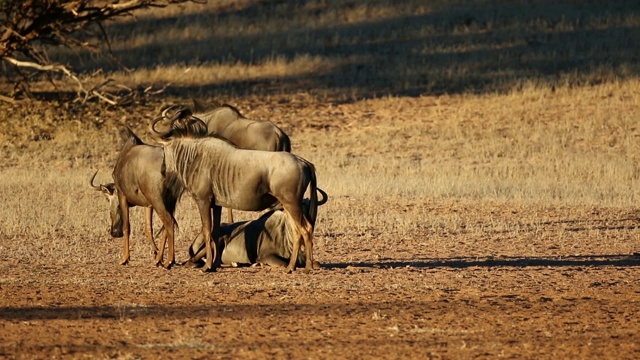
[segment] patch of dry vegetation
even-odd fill
[[[374,261],[401,244],[401,238],[423,235],[426,242],[439,241],[453,234],[465,234],[479,241],[500,232],[503,239],[543,236],[557,238],[562,250],[578,253],[591,245],[574,232],[566,232],[563,226],[538,233],[539,224],[550,221],[544,209],[568,207],[581,211],[577,219],[589,219],[591,209],[618,213],[616,221],[629,220],[623,225],[635,227],[635,207],[640,196],[637,139],[640,134],[633,110],[640,100],[639,82],[630,80],[585,87],[558,87],[554,89],[531,86],[504,94],[464,95],[410,98],[385,98],[338,105],[324,104],[311,101],[278,105],[260,103],[260,99],[248,99],[243,111],[249,117],[274,120],[288,130],[292,138],[294,151],[316,164],[320,186],[330,194],[330,202],[322,208],[318,226],[318,247],[329,251],[346,242],[363,243],[362,253],[355,255]],[[88,180],[94,169],[100,169],[97,181],[107,182],[121,142],[119,133],[126,122],[145,136],[145,118],[121,118],[118,110],[97,117],[93,123],[66,121],[55,127],[48,139],[29,139],[13,144],[8,159],[0,172],[0,192],[5,204],[0,232],[2,237],[10,239],[34,238],[33,248],[21,248],[28,253],[44,247],[37,239],[63,237],[65,242],[55,241],[62,252],[66,242],[79,246],[62,257],[79,261],[92,257],[77,241],[100,241],[95,250],[103,256],[117,257],[121,243],[109,241],[107,205],[101,194],[88,188]],[[177,211],[180,228],[178,249],[184,249],[199,229],[199,221],[193,202],[186,195]],[[133,209],[134,256],[146,258],[148,252],[142,229],[142,210]],[[632,253],[637,239],[614,239],[611,234],[605,238]],[[479,256],[495,255],[501,252],[469,245],[468,251]],[[519,252],[536,254],[539,249],[524,240]],[[143,110],[150,116],[158,111],[151,107]],[[503,213],[502,208],[511,209],[519,214]],[[241,219],[252,218],[255,214],[242,214]],[[597,229],[592,236],[604,236]]]
[[[124,72],[113,61],[87,53],[70,53],[61,49],[52,49],[51,56],[87,74],[101,72],[95,79],[96,84],[108,77],[132,86],[142,83],[159,88],[171,82],[175,94],[240,96],[308,92],[316,97],[351,101],[364,97],[499,91],[506,92],[530,82],[552,86],[558,83],[593,84],[634,76],[640,72],[634,49],[635,40],[640,36],[640,13],[634,1],[620,1],[613,3],[573,1],[517,1],[506,3],[487,1],[360,1],[317,1],[211,1],[206,5],[188,4],[145,12],[107,25],[114,54],[129,70]]]
[[[441,241],[447,234],[464,232],[480,240],[497,231],[514,238],[534,232],[549,207],[573,206],[586,218],[591,208],[610,209],[622,219],[631,218],[640,196],[637,109],[640,102],[640,82],[629,44],[637,36],[640,20],[637,9],[626,2],[611,4],[575,2],[498,5],[492,2],[402,2],[397,6],[388,1],[358,2],[327,1],[281,2],[228,1],[158,10],[110,25],[115,53],[134,71],[126,73],[100,62],[104,75],[126,83],[164,84],[179,78],[174,96],[125,109],[33,102],[30,106],[1,104],[5,118],[0,123],[0,196],[5,204],[0,212],[0,238],[23,242],[9,246],[26,257],[55,255],[66,261],[83,261],[100,256],[117,257],[121,243],[108,241],[106,203],[87,183],[94,169],[101,169],[97,181],[108,182],[121,142],[120,134],[128,124],[146,139],[146,123],[165,103],[188,102],[191,94],[233,103],[248,117],[273,120],[291,135],[294,151],[316,164],[320,186],[330,194],[330,202],[322,208],[318,228],[319,248],[332,252],[341,241],[369,243],[360,256],[379,256],[406,236],[425,236],[425,241]],[[178,249],[183,249],[200,226],[193,205],[187,197],[177,211],[180,227]],[[148,254],[142,235],[142,210],[133,210],[134,254]],[[86,54],[58,54],[88,72],[95,70]],[[41,239],[59,239],[54,252],[43,247]],[[504,207],[520,212],[520,218],[499,212]],[[557,233],[540,235],[561,238],[567,234],[560,226]],[[486,207],[497,215],[487,218],[487,212],[466,211]],[[470,245],[468,250],[481,256],[492,255]],[[570,236],[563,240],[562,250],[571,249]],[[637,238],[622,247],[630,251]],[[93,242],[93,254],[83,241]],[[518,251],[536,253],[524,245]]]

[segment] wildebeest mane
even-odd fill
[[[192,164],[197,163],[203,160],[207,162],[207,167],[214,167],[211,163],[215,158],[208,157],[204,156],[201,150],[203,146],[216,146],[231,147],[235,148],[235,145],[226,139],[216,136],[208,136],[203,138],[185,137],[183,141],[178,142],[173,145],[173,151],[165,152],[163,164],[163,173],[167,174],[174,171],[183,180],[190,178],[188,169]]]
[[[232,105],[226,103],[222,105],[218,108],[222,108],[226,107],[233,111],[234,112],[240,117],[244,118],[244,116],[240,113],[239,109],[238,109]]]
[[[173,216],[177,203],[180,199],[185,190],[185,187],[176,174],[172,173],[167,174],[164,170],[164,162],[163,160],[162,171],[164,176],[163,197],[163,201],[168,212],[172,215],[172,219],[174,222],[174,226],[178,226]]]
[[[222,104],[215,100],[209,100],[206,104],[197,99],[192,97],[193,111],[196,113],[206,113],[214,110],[222,106]]]
[[[198,138],[207,136],[208,129],[206,124],[198,118],[193,116],[191,110],[187,109],[178,110],[170,119],[171,123],[170,130],[161,137],[164,139],[183,137],[187,137]]]
[[[215,102],[212,105],[206,108],[202,105],[198,106],[194,106],[194,110],[204,117],[218,111],[222,110],[223,108],[227,108],[234,112],[238,117],[245,118],[241,113],[238,108],[234,106],[227,103],[222,104]]]
[[[116,167],[120,163],[122,159],[129,151],[132,147],[139,145],[144,145],[144,142],[128,127],[126,127],[126,133],[124,134],[125,138],[125,141],[117,158],[116,163]],[[114,170],[115,172],[115,167]]]

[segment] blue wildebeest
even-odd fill
[[[230,266],[264,264],[276,267],[285,267],[288,263],[292,254],[293,240],[293,229],[285,212],[281,207],[267,212],[255,220],[221,225],[221,243],[223,247],[220,258],[221,266]],[[205,248],[201,233],[194,240],[189,249],[191,257],[190,261],[198,261],[205,256]],[[322,189],[316,188],[322,197],[316,204],[320,206],[327,202],[328,196]],[[311,222],[315,222],[309,213],[309,200],[305,199],[303,205],[303,212],[309,217]],[[297,266],[302,266],[306,261],[306,255],[303,249],[298,256]],[[319,262],[314,261],[314,267],[320,266]]]
[[[215,134],[229,140],[239,148],[244,149],[270,151],[282,151],[291,152],[291,145],[289,137],[276,125],[270,121],[265,121],[245,118],[238,109],[228,104],[220,105],[216,104],[210,109],[196,99],[192,99],[194,110],[194,116],[203,121],[207,126],[207,132],[210,134]]]
[[[220,235],[220,223],[221,207],[247,211],[260,211],[271,207],[280,202],[285,212],[293,223],[293,237],[292,254],[286,272],[294,271],[302,239],[307,253],[305,269],[309,272],[313,267],[313,248],[312,239],[314,225],[302,210],[303,199],[306,189],[310,188],[310,199],[309,208],[310,218],[314,219],[317,211],[317,201],[315,167],[309,162],[288,152],[274,152],[240,149],[226,139],[215,136],[207,136],[208,129],[202,121],[192,116],[189,110],[181,110],[172,116],[170,129],[161,133],[155,128],[158,122],[166,118],[166,109],[161,116],[150,122],[149,127],[153,135],[164,148],[164,164],[167,174],[178,178],[182,186],[191,193],[198,207],[202,223],[202,233],[206,250],[205,271],[214,269],[214,259],[217,263],[217,246]],[[212,249],[211,242],[212,233],[216,245]]]
[[[244,149],[270,151],[282,151],[291,152],[291,145],[290,140],[283,130],[270,121],[265,121],[245,118],[238,109],[228,104],[221,105],[217,103],[210,107],[192,97],[194,112],[194,116],[202,120],[207,126],[207,130],[208,134],[215,134],[224,138],[230,141],[239,148]],[[232,209],[228,210],[228,222],[233,223]]]
[[[164,266],[169,269],[175,262],[175,257],[170,257],[174,252],[172,248],[173,242],[175,221],[174,214],[177,202],[183,191],[179,182],[173,181],[162,173],[162,167],[164,154],[162,147],[146,145],[127,127],[128,137],[118,157],[112,174],[114,182],[97,186],[93,184],[97,171],[91,179],[90,184],[94,189],[99,190],[106,194],[110,203],[111,233],[113,237],[124,237],[124,246],[120,264],[125,265],[130,261],[129,246],[130,228],[129,213],[129,207],[136,206],[145,207],[145,229],[153,251],[156,255],[155,262],[158,266],[162,263],[164,244],[168,237],[169,247],[169,256]],[[164,228],[163,237],[163,245],[159,252],[153,239],[152,218],[152,210],[156,211],[162,222]]]

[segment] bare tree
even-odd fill
[[[97,51],[99,43],[104,43],[110,49],[109,39],[103,23],[118,17],[130,15],[137,10],[154,7],[163,7],[174,4],[188,2],[203,3],[207,0],[0,0],[0,59],[13,68],[20,79],[19,84],[28,84],[34,73],[59,73],[77,83],[77,97],[82,101],[95,97],[112,104],[119,104],[122,100],[120,96],[100,91],[110,80],[91,87],[83,82],[72,69],[61,64],[51,62],[46,52],[46,45],[54,45],[75,48],[85,48]]]

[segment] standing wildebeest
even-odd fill
[[[221,105],[217,104],[207,110],[207,106],[193,98],[192,101],[195,114],[194,116],[202,120],[207,126],[207,133],[220,136],[230,141],[239,148],[252,150],[275,151],[282,151],[291,152],[291,145],[289,137],[280,128],[270,121],[265,121],[250,119],[243,116],[238,109],[228,104]],[[228,210],[228,222],[233,223],[232,209]]]
[[[280,128],[270,121],[255,120],[244,117],[236,108],[229,104],[217,105],[213,108],[207,110],[205,105],[193,98],[194,116],[202,120],[207,126],[207,130],[208,134],[215,134],[229,140],[239,148],[252,150],[275,151],[280,151],[291,152],[291,145],[289,137]]]
[[[128,137],[117,159],[113,174],[114,183],[94,185],[93,181],[97,172],[93,176],[90,182],[92,187],[105,193],[110,200],[111,233],[113,237],[124,237],[124,246],[120,264],[125,265],[130,260],[129,249],[130,223],[129,218],[129,207],[134,206],[146,207],[145,213],[146,231],[153,250],[157,254],[155,261],[157,265],[161,265],[164,249],[164,243],[168,236],[169,246],[169,256],[164,266],[169,269],[175,262],[173,243],[175,220],[174,215],[176,204],[182,192],[179,182],[173,181],[162,173],[163,158],[164,156],[162,147],[146,145],[128,128]],[[152,225],[152,210],[156,211],[162,222],[165,230],[163,234],[163,245],[159,253],[153,240]]]
[[[221,225],[221,246],[224,245],[220,258],[221,266],[236,266],[240,264],[265,264],[277,267],[285,267],[290,260],[293,243],[293,230],[286,214],[280,207],[267,212],[255,220]],[[198,261],[205,256],[205,249],[201,234],[195,238],[188,252],[192,255],[190,261]],[[327,195],[322,189],[316,188],[323,198],[317,201],[317,206],[323,205],[328,199]],[[310,200],[305,199],[303,205],[304,214],[309,217],[311,222],[315,221],[308,212]],[[296,265],[302,266],[306,260],[305,252],[301,251]],[[314,266],[319,267],[319,263],[314,261]]]
[[[206,249],[205,271],[213,269],[213,262],[217,260],[217,247],[220,231],[221,207],[250,211],[260,211],[273,206],[279,201],[294,225],[292,254],[287,271],[292,272],[295,266],[303,238],[307,255],[305,270],[313,269],[312,237],[314,225],[301,210],[305,190],[310,187],[310,201],[309,212],[314,220],[317,209],[317,199],[315,169],[311,163],[297,156],[287,152],[274,152],[240,149],[225,139],[206,136],[207,132],[206,124],[191,115],[191,111],[183,110],[172,116],[170,129],[161,134],[154,126],[167,116],[156,117],[149,125],[151,131],[164,148],[164,164],[167,175],[173,174],[181,181],[181,185],[192,194],[200,213],[202,224],[202,232]],[[211,243],[212,231],[216,245],[212,250]]]

